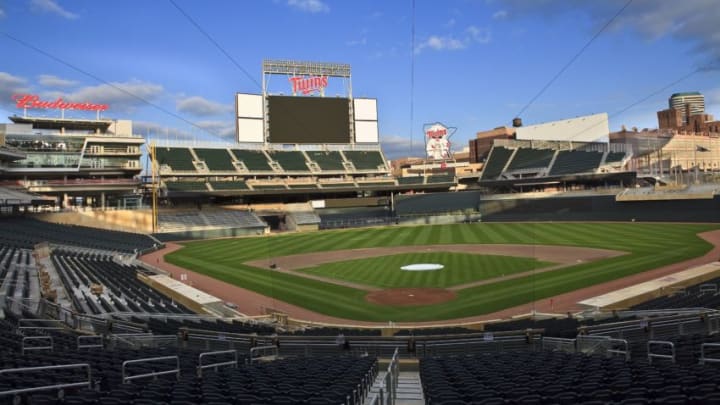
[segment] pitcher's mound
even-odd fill
[[[440,288],[397,288],[378,291],[369,292],[365,297],[368,302],[381,305],[400,306],[429,305],[441,303],[453,300],[456,296],[455,292]]]

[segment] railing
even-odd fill
[[[114,334],[109,336],[110,342],[113,347],[116,347],[124,345],[131,347],[150,347],[173,346],[178,346],[178,337],[175,335],[155,335],[151,333],[130,333],[128,334]]]
[[[82,349],[97,348],[104,348],[104,344],[103,337],[98,335],[84,336],[86,335],[81,335],[77,337],[77,347],[78,351]],[[82,343],[87,342],[89,343]]]
[[[73,387],[86,387],[90,388],[92,385],[92,372],[89,364],[85,363],[76,363],[78,364],[56,365],[33,367],[29,367],[10,369],[6,369],[0,370],[0,376],[4,376],[10,374],[32,372],[37,371],[45,374],[50,370],[54,370],[78,368],[85,368],[87,371],[87,381],[62,383],[55,384],[36,387],[15,389],[0,392],[0,397],[7,395],[13,395],[32,392]]]
[[[701,346],[701,356],[698,363],[703,365],[707,363],[720,363],[720,358],[712,357],[707,357],[706,353],[706,349],[712,347],[716,347],[716,348],[720,347],[720,343],[703,343]]]
[[[617,339],[609,338],[610,346],[605,352],[612,355],[620,355],[624,356],[626,361],[630,361],[630,352],[629,348],[628,341],[623,339]],[[619,346],[622,348],[617,348]]]
[[[225,350],[223,351],[205,352],[200,354],[198,358],[198,365],[196,369],[198,377],[202,377],[203,370],[207,368],[214,368],[216,371],[218,367],[223,366],[232,366],[237,369],[238,361],[238,355],[236,350]],[[233,360],[231,361],[218,362],[207,364],[203,364],[203,359],[210,356],[215,356],[222,355],[225,354],[233,354]]]
[[[264,346],[254,347],[250,349],[250,355],[249,359],[250,363],[261,360],[263,358],[271,356],[276,358],[279,355],[278,346],[274,345]]]
[[[668,341],[661,341],[651,340],[647,342],[647,349],[648,363],[651,364],[654,358],[669,359],[672,363],[676,363],[676,354],[675,347],[673,343]],[[670,347],[671,354],[652,353],[653,346],[665,346]]]
[[[541,343],[541,347],[542,351],[550,350],[553,351],[562,351],[572,353],[576,352],[576,339],[563,338],[551,337],[543,337]]]
[[[399,354],[397,349],[396,349],[388,366],[386,374],[382,381],[381,386],[377,395],[372,402],[381,405],[394,405],[397,397],[397,390],[399,379]]]
[[[54,347],[53,338],[50,336],[31,336],[27,337],[22,337],[22,345],[21,354],[25,354],[26,351],[30,351],[45,350],[53,351]],[[33,341],[44,341],[42,340],[49,341],[49,345],[43,346],[26,346],[26,342]]]
[[[122,383],[125,384],[132,380],[163,375],[176,374],[177,379],[180,380],[180,365],[179,356],[167,356],[123,361],[121,370],[122,374]],[[126,369],[128,365],[133,364],[147,363],[152,362],[163,361],[166,360],[175,360],[175,368],[170,370],[158,371],[147,373],[128,376]]]

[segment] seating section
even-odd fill
[[[711,280],[682,289],[677,290],[673,293],[667,296],[658,297],[631,307],[635,310],[650,310],[676,308],[703,308],[716,309],[720,308],[720,278],[716,278]]]
[[[310,211],[295,211],[290,213],[294,218],[295,223],[299,225],[309,225],[320,224],[321,220],[319,216],[314,212]]]
[[[496,179],[500,176],[508,161],[511,157],[513,153],[513,150],[502,147],[494,147],[491,152],[484,166],[481,178],[483,180],[492,180]]]
[[[407,195],[398,196],[395,200],[395,211],[397,216],[423,215],[434,213],[446,213],[475,212],[478,210],[480,199],[479,193],[474,191],[464,191],[453,193],[434,193]]]
[[[57,251],[52,254],[51,258],[54,268],[58,273],[77,311],[95,315],[110,313],[125,313],[130,312],[143,313],[192,314],[193,312],[160,293],[138,280],[139,267],[118,264],[109,256],[94,254],[82,254],[66,251]],[[97,290],[93,291],[93,286],[101,286],[102,291]]]
[[[196,228],[247,228],[264,227],[265,223],[252,212],[240,210],[199,210],[197,211],[163,211],[158,214],[158,222],[162,232],[168,232],[181,231]]]
[[[245,190],[249,189],[249,188],[245,181],[211,181],[210,184],[213,189],[218,191],[223,190]]]
[[[0,243],[27,249],[31,249],[40,242],[47,242],[58,244],[129,253],[152,248],[156,245],[157,241],[146,235],[125,232],[71,225],[62,225],[41,221],[27,217],[0,217]]]
[[[428,184],[449,183],[455,183],[455,177],[452,175],[433,175],[427,177],[427,182]]]
[[[168,165],[174,171],[197,171],[193,163],[193,156],[188,148],[155,147],[155,151],[156,159],[160,165]]]
[[[262,151],[248,150],[232,149],[232,153],[238,161],[242,161],[248,170],[252,172],[255,171],[266,171],[271,172],[273,171],[268,162],[266,157]]]
[[[203,181],[169,181],[165,183],[168,191],[194,191],[203,192],[208,191],[206,183]]]
[[[306,153],[309,159],[317,163],[320,168],[324,171],[341,171],[345,170],[344,163],[342,156],[339,152],[335,151],[308,151]]]
[[[383,157],[381,151],[344,151],[343,153],[347,159],[353,163],[354,167],[358,170],[378,170],[385,171],[386,169]]]
[[[390,224],[394,221],[389,208],[385,207],[361,207],[363,208],[325,209],[316,210],[321,219],[320,229],[329,229],[359,227]]]
[[[719,397],[715,381],[720,375],[717,367],[687,366],[664,363],[651,365],[644,362],[627,362],[621,357],[606,358],[558,352],[505,352],[470,356],[423,359],[420,363],[420,373],[426,400],[432,404],[490,403],[494,404],[511,403],[559,404],[594,403],[669,403],[678,404],[715,402]]]
[[[30,250],[22,249],[7,245],[0,245],[0,297],[6,297],[14,299],[16,303],[26,299],[38,300],[40,295],[37,270],[35,266],[35,261]]]
[[[599,152],[571,150],[562,150],[564,151],[559,151],[550,172],[550,175],[558,175],[593,172],[598,169],[604,153]]]
[[[302,152],[294,151],[273,151],[268,153],[269,157],[273,160],[278,162],[282,169],[286,171],[309,171],[305,158]]]
[[[622,162],[622,161],[625,157],[626,154],[623,152],[608,152],[608,153],[605,159],[605,163],[608,164],[617,163]]]
[[[194,151],[198,158],[204,161],[207,168],[211,171],[236,171],[234,164],[233,166],[232,158],[226,149],[216,149],[194,148]]]
[[[400,185],[409,185],[424,184],[425,178],[422,176],[413,176],[411,177],[401,177],[397,178],[399,186]]]
[[[508,167],[507,171],[534,169],[539,169],[546,168],[550,163],[556,150],[548,149],[518,148]]]
[[[246,334],[256,333],[256,334],[268,336],[275,333],[275,328],[269,325],[249,320],[248,321],[236,320],[229,322],[218,319],[214,321],[210,320],[190,320],[174,319],[170,318],[160,319],[154,317],[147,320],[148,328],[154,333],[160,335],[170,335],[177,334],[180,328],[187,328],[193,330],[213,331],[229,333]],[[142,318],[134,317],[133,321],[141,324],[146,322]]]

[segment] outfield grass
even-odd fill
[[[359,229],[278,235],[263,237],[200,241],[186,243],[184,248],[167,256],[169,262],[314,311],[341,318],[372,321],[426,321],[458,318],[488,313],[633,274],[702,255],[711,249],[711,245],[695,235],[700,232],[717,229],[718,225],[688,224],[617,223],[573,223],[505,224],[481,223],[467,224]],[[590,263],[584,263],[554,271],[462,290],[455,300],[440,304],[415,307],[396,307],[371,304],[364,300],[364,291],[287,274],[246,266],[243,262],[293,254],[354,248],[465,243],[506,243],[581,246],[625,251],[630,254]]]
[[[306,273],[372,286],[388,288],[407,287],[448,287],[532,270],[549,266],[554,263],[539,261],[533,258],[471,254],[452,252],[423,252],[391,255],[329,263],[298,270]],[[415,263],[436,263],[444,265],[444,269],[431,271],[403,271],[400,267]]]

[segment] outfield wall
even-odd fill
[[[712,199],[652,201],[616,201],[614,194],[598,196],[554,197],[506,199],[481,198],[479,207],[483,222],[546,221],[630,221],[655,222],[720,222],[720,197],[716,196]]]

